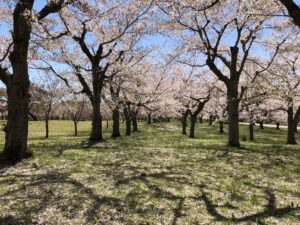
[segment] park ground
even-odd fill
[[[94,144],[87,142],[91,122],[79,122],[79,137],[73,137],[73,124],[69,121],[50,121],[50,139],[44,139],[44,122],[30,122],[29,148],[33,151],[35,156],[13,166],[0,169],[0,225],[15,224],[69,224],[73,225],[96,224],[114,225],[119,224],[168,224],[172,225],[199,224],[277,224],[295,225],[300,224],[300,146],[286,146],[286,131],[269,128],[262,130],[255,128],[255,142],[242,141],[241,149],[226,147],[226,134],[218,134],[218,127],[205,124],[197,124],[196,140],[180,135],[180,123],[175,122],[150,125],[140,123],[140,131],[129,137],[110,139],[111,123],[108,129],[104,128],[104,134],[106,141]],[[247,126],[241,126],[241,136],[248,136]],[[4,146],[4,132],[0,133],[0,148]]]

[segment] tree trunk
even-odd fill
[[[78,131],[77,126],[78,122],[77,121],[73,121],[74,123],[74,135],[77,136],[78,136]]]
[[[220,127],[220,131],[219,131],[222,135],[224,132],[224,121],[220,120],[219,123]]]
[[[262,119],[259,123],[260,125],[260,129],[264,129],[264,121]]]
[[[30,83],[28,73],[28,65],[27,61],[28,53],[28,49],[31,31],[30,12],[32,11],[33,1],[19,1],[16,6],[13,15],[13,49],[9,57],[12,67],[13,76],[9,77],[7,82],[8,108],[7,129],[3,154],[6,159],[12,161],[19,161],[30,155],[27,151],[28,125],[29,101],[29,87]]]
[[[254,126],[252,120],[249,124],[249,131],[250,137],[250,141],[254,141]]]
[[[294,118],[293,111],[293,105],[292,107],[288,107],[288,131],[287,144],[298,144],[296,143],[295,134],[295,122],[293,116]]]
[[[99,99],[96,100],[95,98],[93,107],[92,124],[92,130],[90,138],[91,141],[99,141],[103,140],[102,131],[102,119],[100,111],[100,99]]]
[[[130,107],[126,108],[124,108],[124,113],[125,121],[126,131],[125,135],[130,136],[131,134],[131,118],[130,111]]]
[[[147,116],[147,122],[150,126],[151,122],[151,113],[148,113]]]
[[[280,128],[280,123],[278,122],[276,122],[276,129],[279,130]]]
[[[209,126],[212,126],[213,120],[213,115],[211,113],[209,116]]]
[[[129,136],[131,135],[131,122],[129,118],[127,121],[126,119],[126,135]]]
[[[47,139],[49,136],[49,118],[47,115],[45,118],[45,138]]]
[[[117,106],[113,111],[112,117],[113,123],[113,129],[112,136],[113,138],[118,137],[122,136],[121,135],[120,132],[120,114],[119,109]]]
[[[182,118],[182,122],[181,120],[182,124],[182,134],[185,135],[187,134],[186,128],[187,126],[187,116],[188,114],[187,113],[183,113]]]
[[[134,115],[132,119],[132,122],[133,132],[138,132],[138,126],[137,117]]]
[[[239,109],[238,89],[238,84],[234,85],[232,85],[226,89],[228,89],[227,95],[228,99],[228,145],[234,147],[240,147],[239,136],[239,112],[238,107]]]
[[[92,115],[92,130],[90,138],[91,141],[101,141],[103,140],[102,127],[102,117],[100,108],[101,106],[101,98],[100,98],[102,90],[102,83],[99,77],[97,65],[92,65],[92,67],[93,75],[92,73],[93,79],[92,83],[93,89],[93,95],[92,104],[93,108]]]
[[[110,128],[109,127],[109,121],[110,120],[106,119],[106,129]]]
[[[195,138],[195,128],[197,117],[196,117],[192,115],[191,118],[191,122],[190,133],[189,137],[190,135],[190,138]]]
[[[202,125],[203,121],[203,119],[202,115],[199,119],[199,121]]]

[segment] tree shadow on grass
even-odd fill
[[[272,217],[277,218],[281,218],[293,212],[299,211],[300,207],[299,206],[293,207],[295,206],[291,205],[285,207],[277,208],[276,205],[276,198],[274,194],[269,190],[264,190],[264,191],[266,195],[267,204],[265,206],[263,211],[248,215],[241,217],[235,217],[233,214],[232,217],[227,217],[218,212],[217,207],[209,198],[208,196],[202,187],[201,186],[202,194],[201,198],[205,204],[208,213],[215,218],[216,221],[224,221],[237,223],[244,222],[256,222],[260,221],[261,224],[263,224],[262,219],[264,219]]]
[[[218,208],[224,207],[230,209],[238,210],[237,206],[234,206],[229,203],[222,205],[214,204],[209,198],[207,192],[210,190],[205,190],[206,186],[205,184],[199,185],[199,189],[201,194],[198,196],[183,196],[174,194],[170,192],[155,184],[151,184],[150,179],[156,178],[160,179],[164,179],[169,182],[173,182],[178,183],[187,184],[191,186],[196,186],[192,181],[186,180],[181,176],[174,176],[170,177],[169,175],[175,175],[174,173],[163,172],[159,173],[146,174],[144,173],[130,178],[126,178],[119,180],[115,183],[117,187],[120,185],[131,185],[129,184],[136,181],[140,181],[147,185],[149,189],[152,193],[153,197],[157,198],[170,200],[174,202],[175,207],[173,209],[173,216],[172,220],[170,224],[174,225],[179,224],[178,221],[181,217],[189,216],[183,212],[184,204],[187,199],[203,202],[206,208],[209,215],[213,217],[216,221],[223,222],[239,223],[244,222],[258,222],[258,224],[264,224],[263,219],[272,218],[281,218],[286,216],[292,213],[300,211],[300,207],[292,204],[284,207],[276,207],[276,197],[273,192],[268,189],[261,189],[265,194],[266,204],[263,210],[259,212],[247,215],[240,217],[235,217],[233,213],[231,217],[230,216],[224,215],[218,211]]]
[[[78,212],[82,208],[81,203],[89,203],[82,214],[87,224],[100,224],[94,220],[99,218],[99,213],[103,206],[113,210],[117,218],[111,218],[111,220],[116,220],[122,223],[126,223],[126,216],[133,212],[144,218],[147,213],[157,213],[157,211],[149,208],[143,209],[133,201],[147,195],[152,199],[166,200],[172,203],[173,207],[171,207],[172,217],[170,224],[175,225],[181,223],[180,219],[190,216],[185,211],[185,201],[192,200],[205,205],[208,214],[218,221],[235,223],[246,222],[254,222],[261,221],[260,224],[264,223],[260,220],[272,217],[277,218],[281,218],[299,210],[299,206],[295,207],[291,205],[284,207],[276,207],[276,196],[270,190],[261,188],[265,194],[265,198],[267,203],[262,211],[241,217],[224,215],[217,210],[221,207],[237,210],[239,209],[229,204],[220,205],[216,204],[209,198],[208,193],[210,191],[205,184],[199,185],[187,176],[184,172],[172,171],[170,167],[164,171],[148,173],[144,172],[138,172],[142,169],[134,166],[126,169],[132,171],[131,176],[125,177],[120,173],[113,174],[112,170],[110,175],[114,178],[114,188],[120,190],[124,187],[132,186],[133,183],[140,182],[148,187],[147,191],[142,193],[136,192],[134,188],[125,195],[121,197],[106,196],[105,194],[96,193],[94,189],[71,177],[66,174],[55,172],[51,172],[40,175],[21,175],[20,178],[26,180],[27,184],[22,185],[20,188],[8,191],[0,195],[0,199],[3,204],[7,204],[9,201],[18,202],[23,202],[18,207],[20,218],[10,215],[0,218],[0,223],[7,225],[18,224],[28,224],[31,220],[27,218],[32,215],[36,215],[54,205],[62,211],[68,212],[70,216],[76,217]],[[179,185],[187,185],[195,188],[199,190],[199,194],[187,194],[189,195],[176,194],[170,191],[162,185],[154,181],[163,181],[172,186]],[[60,188],[65,188],[75,194],[71,196],[64,196],[65,193],[60,193]],[[164,214],[168,213],[166,208],[162,208],[160,213]],[[118,161],[115,166],[118,167],[122,162]],[[113,169],[113,165],[106,164],[107,166]],[[32,205],[25,202],[34,201]],[[70,190],[65,186],[71,186]],[[131,202],[135,204],[127,204]]]

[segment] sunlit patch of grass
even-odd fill
[[[13,167],[0,170],[0,224],[30,224],[34,223],[47,224],[237,224],[300,224],[300,146],[285,146],[286,131],[273,128],[260,129],[255,126],[255,142],[243,141],[240,149],[226,146],[227,139],[225,126],[225,134],[219,134],[218,125],[197,124],[196,139],[181,135],[180,122],[150,124],[140,123],[140,131],[129,137],[124,136],[116,139],[110,138],[111,124],[108,129],[103,128],[106,141],[90,145],[88,141],[90,122],[79,122],[79,137],[73,137],[73,124],[69,121],[50,121],[50,139],[44,139],[44,122],[30,122],[29,147],[34,153],[35,157],[24,161]],[[248,126],[241,126],[240,135],[248,137]],[[0,146],[4,145],[4,133],[0,133]],[[122,123],[122,133],[124,133],[124,124]]]

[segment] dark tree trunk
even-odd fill
[[[29,116],[35,121],[38,121],[38,119],[33,113],[29,112]]]
[[[74,125],[74,136],[78,136],[78,126],[77,128],[78,122],[77,121],[73,121]]]
[[[219,122],[220,128],[219,132],[222,134],[224,133],[224,121],[220,120]]]
[[[95,99],[94,102],[93,107],[92,124],[92,130],[90,138],[91,141],[100,141],[103,139],[102,132],[102,117],[100,111],[100,99]]]
[[[182,134],[185,135],[187,134],[186,128],[187,126],[187,121],[188,111],[182,114],[182,121],[181,119],[182,125]]]
[[[106,119],[106,129],[110,128],[109,127],[109,121],[110,120]]]
[[[131,135],[131,123],[130,119],[128,120],[126,120],[126,135],[129,136]]]
[[[202,115],[199,119],[199,121],[202,125],[203,121],[203,119]]]
[[[276,122],[276,129],[279,130],[280,128],[280,123],[278,122]]]
[[[250,141],[254,141],[254,126],[253,122],[250,122],[249,125],[249,131],[250,137]]]
[[[29,155],[27,151],[28,125],[29,103],[29,89],[30,83],[28,73],[28,66],[27,62],[29,41],[31,32],[31,24],[29,14],[32,10],[33,4],[34,1],[24,0],[18,2],[13,13],[13,50],[10,55],[10,60],[12,68],[13,76],[9,77],[6,82],[8,101],[7,100],[8,108],[8,116],[6,138],[3,154],[6,159],[12,161],[19,161]]]
[[[209,126],[212,126],[213,122],[213,115],[211,113],[209,116]]]
[[[103,84],[102,80],[100,80],[98,72],[98,69],[96,65],[92,66],[93,73],[92,75],[93,79],[92,84],[93,88],[92,107],[93,105],[92,118],[92,130],[90,138],[91,141],[95,141],[95,142],[104,140],[103,139],[102,126],[102,117],[100,108],[101,106],[101,98],[100,98],[102,90],[102,84]]]
[[[113,128],[112,137],[119,137],[121,136],[120,131],[120,114],[119,109],[118,107],[114,109],[113,112],[112,116],[113,124]]]
[[[238,89],[238,82],[234,85],[229,86],[231,87],[227,87],[228,107],[228,145],[234,147],[240,147],[239,134],[239,112],[238,107],[239,109]]]
[[[260,125],[260,129],[264,129],[264,121],[262,119],[259,123]]]
[[[128,105],[128,108],[124,108],[124,115],[125,119],[126,133],[124,133],[128,136],[132,135],[131,134],[131,117],[130,112],[130,108]]]
[[[132,119],[132,122],[133,132],[138,132],[138,126],[137,117],[134,115]]]
[[[150,124],[151,124],[151,113],[148,113],[147,116],[147,123]]]
[[[295,137],[295,124],[293,112],[293,106],[289,107],[288,108],[288,133],[287,144],[297,144]]]
[[[47,115],[45,118],[45,138],[48,138],[49,136],[49,118]]]
[[[191,117],[191,122],[190,133],[189,137],[191,138],[195,138],[195,128],[197,117],[193,115]]]

